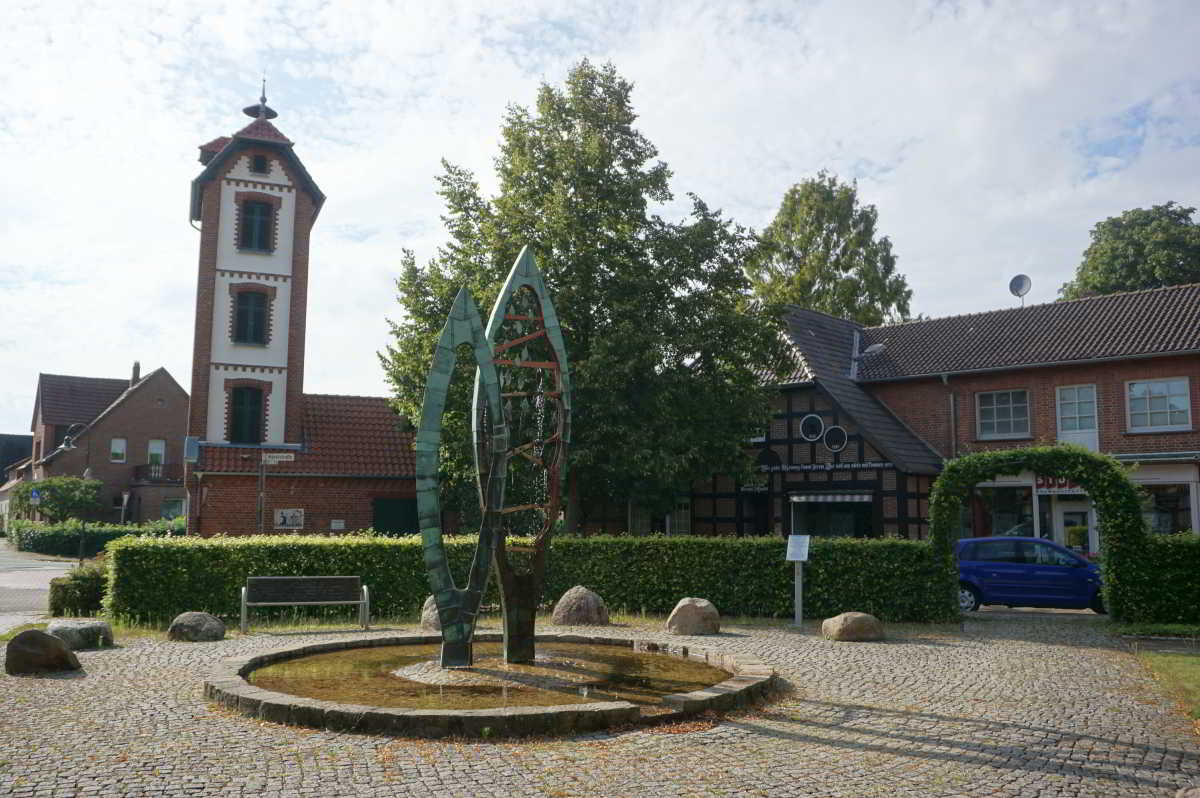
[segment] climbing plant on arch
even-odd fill
[[[1113,458],[1073,445],[1055,445],[974,453],[949,461],[934,485],[930,496],[931,543],[949,567],[953,567],[953,544],[962,506],[976,484],[991,480],[998,475],[1015,475],[1027,470],[1043,476],[1066,477],[1082,487],[1095,506],[1100,532],[1105,602],[1113,619],[1126,620],[1134,614],[1133,586],[1145,576],[1137,572],[1146,565],[1141,553],[1145,545],[1146,533],[1137,489],[1128,477],[1126,468]]]

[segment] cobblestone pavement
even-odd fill
[[[0,677],[0,796],[58,795],[447,796],[1012,796],[1170,796],[1181,786],[1200,783],[1200,737],[1139,663],[1087,617],[978,613],[959,632],[894,626],[883,643],[832,643],[779,626],[735,626],[719,637],[694,638],[697,645],[747,651],[778,668],[791,690],[768,705],[686,732],[686,727],[607,732],[560,740],[467,742],[417,741],[297,729],[249,720],[207,705],[200,695],[200,682],[215,658],[338,635],[259,635],[213,643],[174,643],[134,638],[108,651],[81,652],[82,675],[45,678]],[[658,628],[616,627],[613,634],[656,635]]]

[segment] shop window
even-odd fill
[[[1147,495],[1143,502],[1142,512],[1148,528],[1152,533],[1169,534],[1191,530],[1191,492],[1187,484],[1176,485],[1141,485]]]
[[[1127,382],[1128,431],[1140,432],[1187,430],[1191,429],[1189,382],[1187,378],[1174,378],[1157,380]]]
[[[972,520],[972,531],[976,537],[1004,536],[1033,536],[1032,488],[1027,486],[1010,486],[1012,487],[977,488],[973,491],[971,500]]]
[[[977,394],[977,432],[980,439],[1026,438],[1030,436],[1030,427],[1028,394],[1027,390],[1011,390],[981,393]]]
[[[230,393],[230,443],[259,444],[263,440],[263,391],[253,387],[234,387]]]
[[[110,442],[110,462],[117,463],[125,463],[127,458],[127,439],[123,438],[112,438]]]

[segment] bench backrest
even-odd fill
[[[302,577],[247,577],[247,603],[357,602],[362,600],[361,581],[359,576],[310,576]]]

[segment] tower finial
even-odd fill
[[[266,90],[266,77],[264,72],[262,78],[260,98],[258,103],[246,107],[242,110],[246,115],[256,119],[264,119],[269,120],[275,118],[278,114],[267,105]]]

